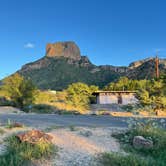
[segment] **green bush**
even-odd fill
[[[25,164],[31,162],[36,159],[49,158],[54,154],[55,154],[57,150],[54,146],[54,145],[47,143],[42,143],[34,145],[33,145],[29,143],[20,143],[20,141],[14,136],[7,138],[6,142],[7,144],[7,151],[3,154],[0,157],[0,164],[3,166],[18,166],[27,165]]]
[[[92,98],[92,93],[97,90],[98,90],[98,87],[96,86],[88,86],[87,84],[79,82],[75,83],[74,83],[68,86],[68,88],[66,90],[67,94],[66,101],[67,103],[72,105],[77,108],[79,107],[80,109],[85,110],[89,109],[90,99],[91,96]]]
[[[24,110],[26,112],[31,112],[44,114],[45,113],[49,113],[47,114],[51,113],[55,113],[55,108],[52,106],[44,104],[37,104],[35,105],[31,105],[27,107],[24,107],[23,111]]]

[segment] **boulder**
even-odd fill
[[[47,143],[51,143],[51,142],[53,138],[53,137],[39,130],[30,130],[32,131],[27,131],[27,132],[16,135],[17,138],[22,142],[27,142],[33,144],[37,144],[41,142]]]
[[[152,148],[153,146],[153,141],[150,140],[145,138],[142,136],[135,136],[133,140],[133,146],[138,149],[143,148],[147,148],[145,149],[149,148]]]

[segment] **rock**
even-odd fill
[[[134,68],[138,67],[144,63],[146,62],[154,59],[153,57],[151,57],[141,60],[133,62],[129,64],[129,68]]]
[[[79,61],[80,65],[81,66],[85,67],[92,66],[93,66],[91,62],[90,61],[87,56],[81,56],[80,63]]]
[[[41,131],[37,130],[30,130],[32,131],[27,131],[27,132],[16,135],[17,138],[22,142],[27,142],[32,144],[36,144],[41,142],[50,143],[51,143],[51,142],[53,138],[53,137]]]
[[[135,136],[133,140],[133,146],[138,149],[141,148],[152,148],[153,146],[153,141],[152,141],[148,139],[146,139],[142,136]]]
[[[80,50],[79,48],[74,42],[70,41],[68,42],[59,42],[52,44],[48,43],[50,44],[47,44],[46,49],[46,56],[49,57],[64,57],[73,59],[78,60],[80,60],[81,56],[80,54]]]
[[[89,131],[80,131],[80,134],[86,137],[92,136],[92,132],[88,130]]]
[[[24,125],[20,123],[16,122],[12,124],[12,127],[21,127],[19,128],[24,127]]]
[[[44,58],[40,59],[34,62],[26,64],[27,65],[22,66],[20,73],[19,71],[20,74],[24,72],[27,72],[33,70],[38,70],[42,68],[47,67],[49,66],[50,62],[47,58]]]

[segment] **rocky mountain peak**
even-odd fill
[[[65,42],[57,42],[52,44],[50,43],[47,44],[46,49],[46,56],[49,57],[64,57],[76,60],[80,60],[81,59],[80,50],[78,46],[77,46],[75,42],[71,41],[67,41]]]
[[[141,60],[130,63],[129,66],[130,69],[139,67],[140,66],[144,63],[155,59],[152,57],[150,57],[142,60]]]

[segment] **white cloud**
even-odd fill
[[[32,43],[29,42],[25,44],[24,47],[25,48],[30,48],[31,49],[35,47],[36,46]]]

